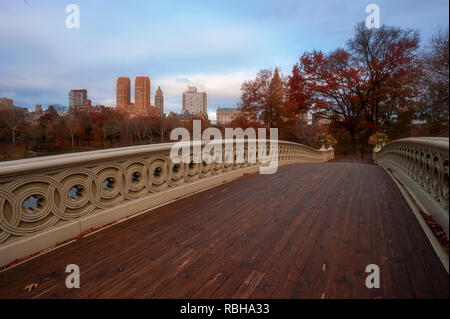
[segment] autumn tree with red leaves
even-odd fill
[[[331,120],[330,129],[341,134],[342,129],[348,134],[353,145],[359,145],[361,149],[366,145],[369,137],[377,131],[400,131],[399,124],[409,127],[413,119],[411,112],[414,101],[417,96],[416,83],[419,73],[417,62],[417,52],[419,40],[417,32],[383,25],[379,28],[366,28],[364,22],[356,25],[353,38],[348,41],[346,48],[340,48],[328,53],[319,51],[305,52],[293,67],[291,75],[286,78],[280,77],[278,67],[273,72],[268,69],[260,70],[255,79],[243,82],[240,105],[243,116],[249,122],[261,127],[278,127],[280,138],[298,141],[302,140],[300,129],[304,131],[307,111],[315,112],[315,117]]]
[[[279,128],[279,138],[298,141],[297,130],[298,121],[305,118],[304,114],[308,111],[309,95],[305,90],[305,82],[298,70],[294,67],[292,75],[286,78],[280,75],[278,67],[273,70],[267,69],[259,71],[255,79],[244,82],[241,89],[242,92],[240,104],[240,108],[242,112],[242,116],[233,123],[235,125],[239,123],[248,126],[270,128]]]
[[[418,73],[415,61],[418,44],[418,36],[416,32],[393,27],[383,26],[378,29],[368,29],[361,23],[356,26],[354,37],[348,41],[346,49],[339,49],[327,54],[317,51],[304,54],[297,65],[303,74],[303,78],[307,79],[307,86],[312,95],[313,110],[323,117],[331,120],[333,125],[344,128],[349,134],[354,144],[365,145],[369,136],[379,130],[385,130],[393,123],[400,113],[411,107],[415,92],[414,85]]]
[[[411,107],[412,99],[416,94],[414,87],[415,82],[419,74],[419,70],[416,63],[419,36],[416,31],[382,25],[380,28],[366,28],[364,23],[359,23],[355,28],[355,35],[347,44],[353,64],[363,71],[363,81],[365,81],[367,105],[365,105],[365,114],[367,121],[373,125],[374,131],[378,130],[380,126],[389,125],[397,115],[399,111],[403,111]]]
[[[274,71],[266,69],[259,71],[255,79],[244,82],[241,89],[242,91],[240,106],[243,113],[245,113],[249,121],[266,128],[275,127],[280,121],[281,114],[280,113],[282,107],[284,90],[282,81],[277,68]]]
[[[351,55],[345,50],[339,49],[327,54],[316,51],[310,53],[306,53],[302,56],[298,65],[307,80],[307,89],[312,95],[313,110],[318,113],[323,117],[329,119],[334,123],[346,129],[354,141],[356,140],[358,132],[363,125],[367,125],[365,118],[365,107],[368,102],[365,93],[365,84],[362,79],[363,75],[363,71],[358,67],[352,66],[351,61]]]

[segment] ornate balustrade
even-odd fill
[[[443,228],[448,236],[449,226],[449,138],[428,138],[409,138],[392,141],[382,148],[378,147],[374,149],[373,157],[376,163],[390,170],[395,174],[414,197],[424,212],[432,216]]]
[[[223,163],[173,163],[170,157],[170,150],[174,143],[129,147],[20,160],[0,163],[0,266],[75,237],[92,228],[100,227],[178,198],[233,179],[248,173],[257,172],[263,165],[259,159],[258,149],[253,147],[249,140],[245,142],[243,156],[244,160],[241,164],[237,159],[241,154],[236,154],[236,144],[231,144],[234,149],[234,160],[225,159],[225,144],[219,141],[222,148]],[[304,145],[278,140],[276,155],[275,149],[270,150],[270,141],[263,141],[267,146],[267,154],[272,160],[278,156],[279,165],[307,162],[322,162],[335,158],[333,149],[316,150]],[[249,161],[255,154],[256,162]],[[205,148],[206,142],[203,142],[201,147]]]

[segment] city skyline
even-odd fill
[[[116,109],[133,116],[150,114],[152,113],[160,115],[164,115],[164,99],[162,90],[159,85],[154,96],[154,104],[151,103],[151,80],[149,76],[138,76],[135,78],[134,93],[135,91],[133,103],[131,97],[132,96],[131,85],[131,81],[129,77],[118,77],[116,84]]]
[[[279,66],[285,75],[290,72],[290,67],[304,51],[315,49],[328,51],[337,46],[342,46],[352,33],[354,25],[366,18],[365,6],[370,2],[351,1],[338,4],[329,0],[318,3],[312,1],[302,2],[287,1],[282,7],[273,2],[239,2],[215,3],[206,7],[202,2],[139,2],[139,6],[124,7],[118,3],[77,1],[80,8],[80,29],[68,29],[63,25],[67,15],[64,10],[66,4],[53,1],[42,3],[31,0],[26,2],[6,0],[2,2],[2,10],[0,14],[0,62],[0,95],[14,100],[19,105],[31,108],[36,104],[66,104],[68,90],[75,88],[88,88],[94,104],[115,105],[115,80],[125,74],[133,78],[142,74],[151,74],[154,82],[164,90],[165,113],[182,111],[182,93],[188,85],[196,86],[199,90],[208,92],[208,112],[213,114],[219,106],[234,107],[239,100],[242,81],[253,78],[257,71],[268,66]],[[422,45],[426,44],[438,27],[448,28],[448,2],[436,0],[431,4],[418,1],[375,1],[380,8],[381,23],[415,29],[421,33]],[[157,86],[151,89],[151,96],[155,95]],[[26,27],[22,22],[27,21]]]

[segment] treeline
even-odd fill
[[[14,109],[3,111],[0,120],[0,143],[1,159],[7,160],[40,155],[58,154],[68,152],[92,150],[125,146],[166,142],[169,140],[171,129],[177,127],[185,127],[192,131],[192,122],[181,121],[176,118],[171,118],[155,116],[141,116],[128,119],[124,113],[108,108],[100,113],[92,113],[82,112],[62,114],[54,109],[47,110],[40,116],[32,120],[27,120],[23,112]],[[202,123],[205,128],[208,123]]]
[[[292,69],[291,74],[285,76],[281,74],[278,68],[261,70],[253,80],[246,81],[242,86],[242,94],[240,104],[242,116],[232,124],[237,125],[261,127],[279,127],[279,138],[307,144],[312,134],[305,134],[303,115],[309,111],[315,112],[315,116],[330,121],[325,132],[315,133],[319,136],[327,134],[337,140],[337,153],[370,152],[369,140],[373,141],[374,137],[387,135],[390,140],[412,136],[449,136],[448,115],[449,101],[448,32],[438,31],[428,43],[419,48],[419,35],[416,31],[387,26],[369,29],[362,23],[358,23],[355,28],[353,37],[343,47],[327,53],[320,51],[304,52]]]

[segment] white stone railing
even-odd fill
[[[0,266],[75,237],[93,228],[100,227],[178,198],[241,176],[246,173],[257,172],[262,165],[257,156],[257,163],[248,163],[249,150],[247,141],[245,145],[244,163],[236,163],[236,159],[230,163],[188,163],[174,164],[170,158],[170,150],[174,143],[128,147],[19,160],[0,163]],[[322,162],[335,158],[333,149],[318,150],[299,144],[278,140],[278,160],[280,165],[292,163],[313,162]],[[263,141],[267,146],[268,154],[274,156],[274,150],[269,151],[269,141]],[[220,142],[223,152],[225,157],[224,145]]]
[[[376,147],[373,154],[374,161],[385,168],[391,170],[395,174],[414,197],[424,212],[434,217],[434,218],[448,235],[449,227],[449,138],[439,138],[423,137],[421,138],[409,138],[396,140],[389,143],[382,148]]]

